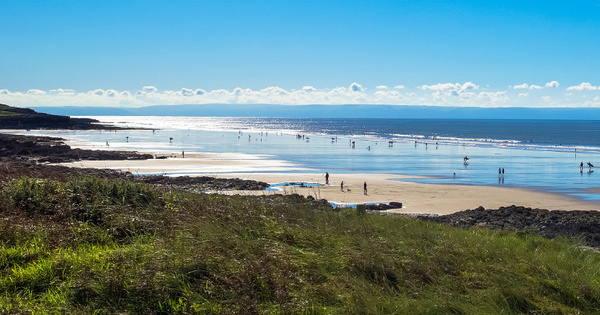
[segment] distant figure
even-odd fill
[[[502,171],[502,176],[504,176],[505,171],[503,167],[502,169],[501,173]]]
[[[173,138],[172,137],[169,138],[170,142],[171,144],[173,140]]]
[[[351,143],[352,145],[353,150],[355,147],[355,141],[351,141],[353,142]]]
[[[456,173],[454,171],[453,173],[453,178],[457,177],[456,176]]]
[[[109,143],[110,142],[106,141],[106,147],[109,147]]]
[[[583,172],[583,166],[584,166],[582,161],[580,164],[580,172]]]
[[[464,166],[465,165],[469,164],[468,163],[468,159],[469,160],[468,156],[464,156],[463,159]]]
[[[590,162],[587,163],[589,171],[590,172],[592,172],[592,168],[595,166]]]
[[[340,188],[341,186],[341,192],[344,192],[344,183],[342,180],[341,184]]]
[[[126,136],[126,142],[129,142],[129,136]]]
[[[329,174],[330,173],[326,172],[325,177],[326,181],[326,185],[330,184],[329,183]]]
[[[501,168],[499,168],[498,171],[499,177],[501,174]]]
[[[185,156],[185,152],[183,150],[182,152],[182,158],[186,157]]]
[[[370,145],[369,147],[368,145],[367,150],[369,150],[370,152],[371,148]]]
[[[428,148],[428,143],[425,143],[426,149]]]
[[[365,180],[363,187],[364,187],[364,195],[367,195],[367,184]]]

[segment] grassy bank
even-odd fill
[[[311,314],[446,313],[490,314],[503,313],[600,313],[600,254],[583,249],[564,239],[549,240],[524,233],[494,232],[476,228],[465,230],[409,218],[361,215],[350,209],[335,211],[325,204],[295,195],[262,197],[210,195],[160,190],[146,184],[86,177],[78,177],[60,180],[25,178],[4,179],[0,200],[0,314],[57,313],[142,313],[147,314],[196,313],[303,313]]]

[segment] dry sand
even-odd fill
[[[395,201],[403,203],[403,208],[388,211],[406,213],[427,213],[446,214],[482,206],[486,208],[496,208],[503,206],[515,205],[553,210],[600,210],[600,202],[584,201],[574,197],[538,191],[533,189],[505,187],[460,185],[421,184],[402,180],[416,177],[387,174],[334,174],[330,175],[330,184],[317,187],[285,187],[280,192],[254,191],[231,191],[226,194],[258,195],[278,193],[295,193],[344,204],[374,203]],[[239,178],[263,181],[272,184],[287,182],[325,183],[324,173],[305,173],[310,170],[301,168],[285,161],[269,160],[262,156],[239,154],[189,154],[184,157],[138,161],[85,161],[62,164],[77,167],[112,168],[139,174],[150,173],[157,174],[173,172],[184,175],[204,175],[229,178]],[[363,194],[363,184],[366,180],[368,187],[368,194]],[[342,181],[344,182],[344,192],[339,188]]]

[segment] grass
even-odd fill
[[[336,210],[297,195],[279,196],[224,196],[159,190],[145,184],[77,176],[64,181],[21,177],[4,181],[0,196],[0,314],[139,314],[231,314],[235,313],[350,314],[410,313],[495,314],[563,314],[600,312],[600,254],[587,250],[566,239],[549,240],[526,233],[495,232],[476,228],[465,230],[409,218],[362,215],[351,209]]]
[[[0,104],[0,117],[7,116],[16,116],[23,115],[23,113],[18,110],[20,109],[17,108],[2,104]]]

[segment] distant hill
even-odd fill
[[[71,129],[87,129],[92,128],[91,122],[97,122],[94,119],[72,118],[68,116],[57,115],[38,112],[34,110],[26,108],[18,108],[3,104],[0,104],[0,129],[35,129],[42,128],[53,129],[57,128],[62,129],[66,128]]]
[[[395,105],[283,105],[261,104],[203,104],[201,105],[160,105],[135,108],[85,107],[34,107],[39,111],[52,114],[75,116],[202,116],[225,117],[275,117],[298,118],[397,118],[420,119],[538,119],[581,120],[600,120],[600,108],[526,108],[522,107],[498,108],[423,106]]]

